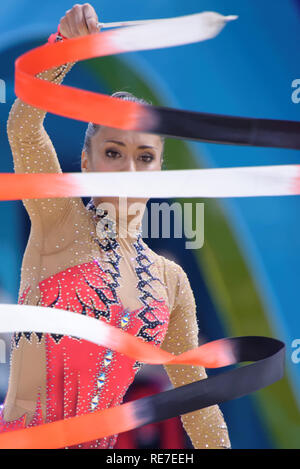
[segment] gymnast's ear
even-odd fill
[[[89,171],[89,162],[87,154],[85,150],[82,150],[81,157],[81,168],[82,172]]]

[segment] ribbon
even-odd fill
[[[176,170],[124,172],[55,173],[21,174],[0,173],[0,200],[12,200],[37,198],[107,196],[163,198],[175,197],[239,197],[300,195],[300,165],[278,165],[274,166],[242,167],[211,169]]]
[[[248,394],[281,379],[284,372],[284,358],[285,346],[282,342],[272,338],[256,336],[237,337],[222,339],[210,342],[176,356],[144,342],[142,340],[102,321],[61,309],[35,306],[2,304],[0,308],[0,332],[13,332],[17,329],[27,331],[44,332],[74,336],[109,348],[145,363],[154,364],[185,364],[203,366],[207,368],[218,368],[246,361],[255,361],[255,363],[239,368],[171,390],[114,407],[87,414],[23,429],[0,434],[0,448],[35,448],[59,448],[93,440],[170,418]]]
[[[131,26],[144,24],[155,23],[163,21],[165,21],[165,19],[151,19],[149,20],[141,20],[131,21],[115,22],[107,23],[99,22],[97,23],[97,27],[106,28],[114,28],[118,27]],[[229,15],[231,16],[226,16],[226,21],[230,21],[234,20],[238,18],[238,16],[234,15]]]
[[[300,149],[300,122],[249,118],[177,110],[164,107],[157,107],[126,101],[101,94],[49,82],[34,76],[40,72],[70,62],[74,62],[91,58],[133,51],[170,47],[198,42],[213,38],[224,28],[225,23],[235,18],[233,16],[226,17],[214,12],[206,12],[133,26],[111,31],[106,31],[38,47],[20,56],[15,63],[15,91],[17,96],[28,104],[65,117],[126,130],[134,130],[159,134],[164,136],[227,144]]]

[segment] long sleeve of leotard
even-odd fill
[[[187,275],[181,267],[172,262],[172,282],[174,282],[174,271],[176,272],[177,282],[172,288],[174,296],[174,304],[171,312],[168,330],[164,341],[161,348],[176,355],[191,349],[198,347],[198,327],[196,313],[196,306],[194,296]],[[194,448],[200,449],[205,448],[230,448],[231,446],[227,427],[221,410],[218,405],[213,405],[181,416],[182,423],[193,444]],[[172,384],[175,387],[182,386],[198,380],[208,378],[204,367],[188,365],[166,365],[165,368]]]
[[[62,171],[53,145],[43,125],[46,113],[47,112],[29,105],[17,98],[11,108],[7,123],[7,129],[8,137],[13,157],[14,169],[15,173],[61,173]],[[50,199],[24,199],[23,203],[28,213],[33,227],[42,226],[44,230],[47,230],[63,217],[70,204],[70,198],[52,198]],[[73,67],[74,63],[69,63],[53,69],[47,70],[38,74],[37,77],[60,85],[66,73]]]

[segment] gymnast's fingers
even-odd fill
[[[67,14],[60,19],[59,27],[60,25],[60,32],[63,36],[67,38],[71,38],[72,36],[72,31],[68,21]]]
[[[89,3],[85,3],[83,6],[83,12],[88,29],[90,34],[99,32],[99,28],[97,27],[98,19],[97,13],[95,11],[93,7]]]
[[[60,25],[60,31],[62,35],[68,38],[72,38],[80,36],[84,36],[96,32],[100,32],[97,26],[98,20],[97,14],[94,9],[91,5],[86,3],[82,5],[76,3],[71,9],[67,10],[65,16],[61,18]]]
[[[76,31],[77,36],[83,36],[89,34],[88,26],[87,26],[84,15],[83,9],[83,5],[79,5],[78,4],[74,5],[69,14],[69,18],[72,23],[73,30]]]

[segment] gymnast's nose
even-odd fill
[[[125,165],[124,171],[135,171],[137,170],[136,166],[136,162],[135,158],[128,158]]]

